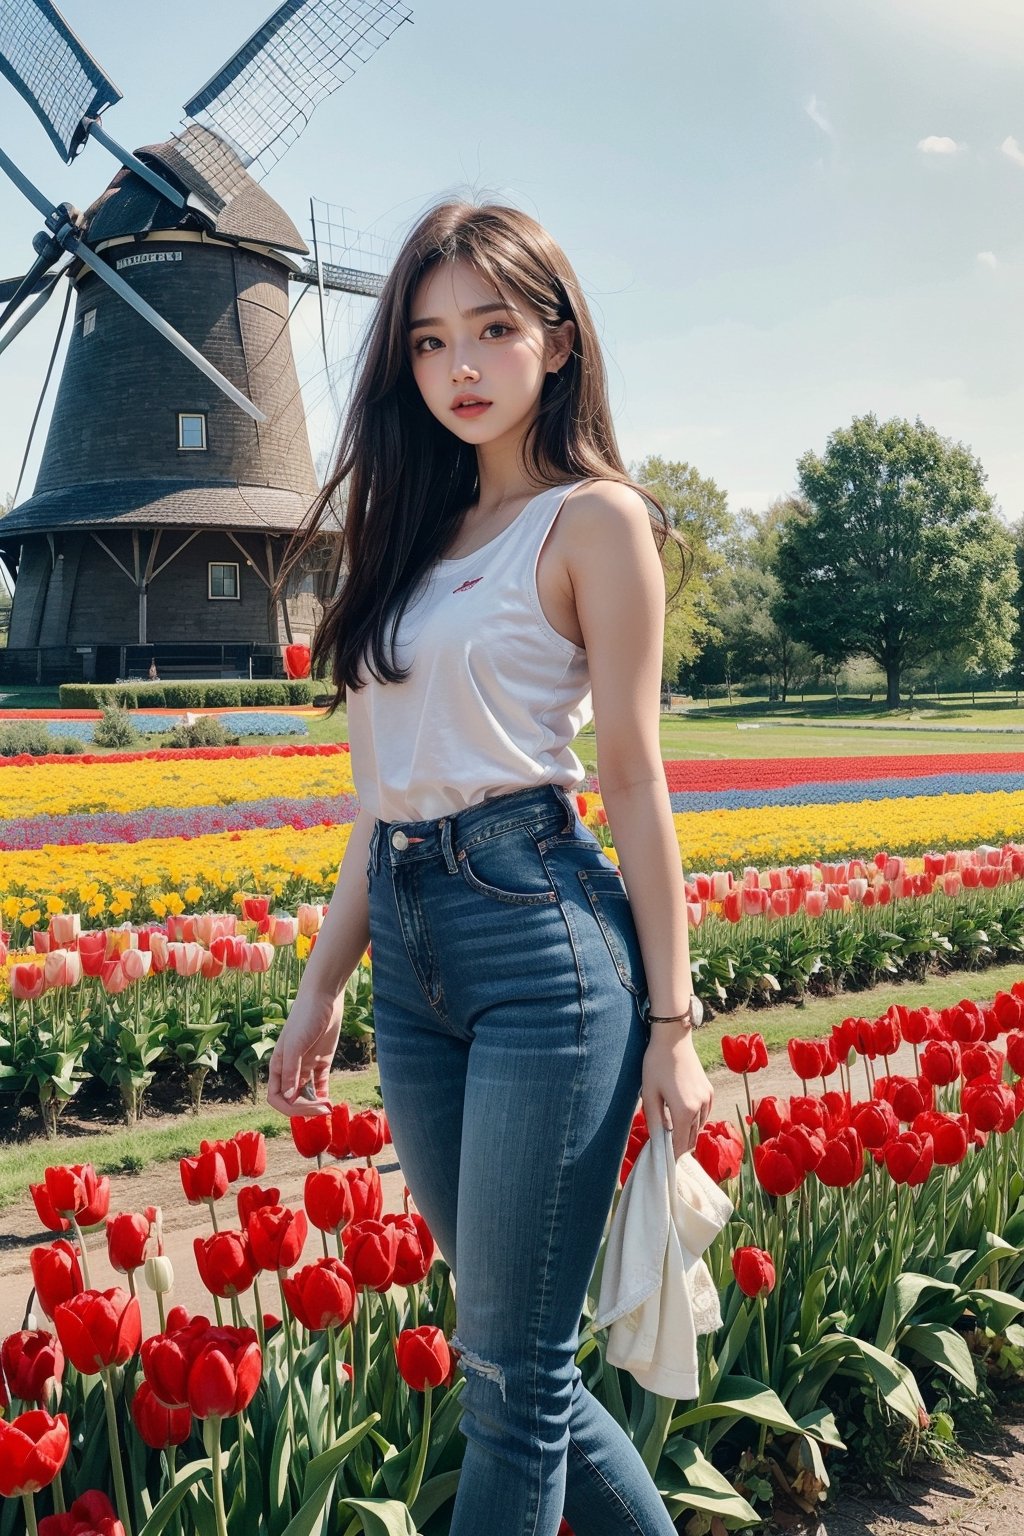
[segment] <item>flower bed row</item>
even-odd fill
[[[306,744],[276,743],[271,745],[177,748],[156,748],[135,752],[110,752],[99,754],[82,753],[67,757],[61,754],[35,755],[24,754],[13,758],[0,758],[0,768],[27,767],[51,764],[88,766],[99,763],[109,765],[154,761],[214,761],[230,759],[248,759],[267,756],[333,756],[350,751],[347,743]]]
[[[308,733],[307,721],[283,711],[279,714],[266,711],[239,710],[226,713],[221,711],[204,711],[204,718],[220,719],[230,733],[240,736],[303,735]],[[162,713],[148,710],[140,715],[132,711],[133,722],[139,730],[152,734],[168,733],[186,723],[184,713]],[[64,720],[46,720],[41,722],[52,736],[73,736],[82,741],[92,743],[95,738],[96,722],[87,719],[76,718]]]
[[[666,762],[665,769],[670,792],[694,792],[759,789],[824,782],[847,782],[876,779],[904,780],[920,776],[1000,773],[1020,769],[1021,754],[1013,752],[963,753],[852,756],[780,757],[757,759],[732,759]]]
[[[278,1190],[248,1181],[267,1173],[267,1147],[259,1132],[201,1146],[180,1164],[185,1198],[210,1210],[212,1234],[194,1241],[195,1263],[217,1321],[169,1305],[175,1277],[161,1248],[159,1211],[110,1213],[111,1186],[87,1166],[51,1167],[33,1194],[41,1221],[60,1236],[30,1253],[38,1317],[0,1344],[0,1490],[4,1536],[35,1529],[36,1517],[76,1504],[85,1532],[156,1536],[172,1521],[198,1533],[320,1531],[325,1536],[442,1536],[461,1471],[460,1370],[450,1272],[418,1212],[385,1213],[374,1157],[390,1139],[386,1114],[337,1106],[321,1119],[291,1121],[296,1148],[312,1162],[301,1207],[282,1206]],[[897,1462],[908,1440],[955,1442],[958,1419],[994,1381],[1020,1381],[1024,1360],[1024,1184],[1020,1172],[1024,1140],[1024,983],[985,1006],[965,1000],[950,1010],[895,1008],[877,1020],[847,1019],[825,1040],[790,1044],[801,1093],[756,1101],[737,1125],[717,1120],[701,1131],[696,1157],[732,1200],[736,1214],[706,1255],[722,1300],[722,1329],[701,1341],[697,1399],[657,1398],[610,1364],[588,1299],[577,1357],[585,1385],[633,1438],[672,1515],[748,1530],[765,1517],[780,1486],[812,1509],[826,1498],[834,1462],[854,1430],[875,1425],[867,1457]],[[729,1040],[726,1059],[750,1079],[764,1055],[757,1036]],[[878,1070],[904,1039],[922,1051],[914,1077]],[[156,1293],[160,1327],[144,1339],[136,1274]],[[648,1134],[638,1110],[619,1174],[624,1184]],[[106,1261],[129,1285],[98,1288],[90,1268]],[[310,1226],[318,1233],[323,1255],[301,1265]],[[280,1314],[266,1312],[259,1282],[275,1285]],[[218,1214],[236,1183],[237,1227]],[[601,1249],[590,1290],[597,1295],[605,1254]]]

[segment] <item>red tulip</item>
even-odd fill
[[[394,1227],[377,1220],[366,1219],[350,1223],[344,1231],[343,1240],[346,1259],[357,1285],[370,1288],[380,1293],[387,1291],[393,1283],[398,1244],[398,1237]]]
[[[393,1284],[416,1285],[426,1277],[434,1256],[435,1244],[426,1222],[420,1214],[413,1212],[408,1215],[389,1214],[382,1217],[383,1224],[394,1226],[398,1241],[393,1280]]]
[[[787,1102],[777,1096],[769,1095],[755,1101],[752,1116],[747,1118],[757,1127],[762,1141],[777,1135],[790,1124],[790,1114]]]
[[[961,1092],[961,1106],[969,1118],[973,1128],[987,1132],[992,1131],[1005,1132],[1012,1128],[1016,1119],[1016,1103],[1014,1091],[1007,1086],[980,1079],[965,1084]]]
[[[121,1273],[130,1273],[145,1263],[147,1245],[152,1231],[152,1224],[148,1217],[137,1213],[125,1212],[106,1219],[108,1257],[112,1268]]]
[[[856,1129],[864,1146],[872,1150],[879,1150],[900,1133],[900,1123],[891,1104],[884,1100],[876,1100],[853,1105],[850,1112],[851,1122]]]
[[[223,1154],[218,1151],[204,1152],[195,1157],[187,1157],[180,1160],[179,1166],[185,1197],[190,1204],[198,1204],[221,1198],[226,1193],[230,1182]]]
[[[720,1041],[723,1058],[727,1067],[736,1074],[745,1074],[756,1072],[768,1066],[767,1048],[763,1036],[758,1033],[733,1036],[723,1035]]]
[[[45,1314],[52,1319],[57,1306],[83,1291],[83,1282],[77,1246],[65,1239],[59,1239],[49,1245],[32,1248],[29,1258],[33,1281],[40,1305]]]
[[[635,1113],[631,1125],[626,1147],[620,1168],[619,1177],[620,1186],[624,1186],[640,1152],[649,1139],[649,1132],[644,1111],[641,1105]]]
[[[225,1169],[229,1183],[233,1182],[241,1176],[241,1150],[238,1142],[233,1138],[212,1140],[205,1139],[200,1142],[200,1156],[217,1153],[223,1158]]]
[[[898,1016],[894,1015],[891,1007],[887,1012],[875,1022],[875,1048],[878,1054],[884,1056],[891,1056],[897,1051],[902,1039],[902,1034]]]
[[[915,1044],[920,1044],[933,1038],[938,1020],[938,1015],[933,1009],[925,1007],[918,1009],[906,1009],[901,1018],[901,1030],[904,1041]]]
[[[91,1226],[102,1220],[109,1205],[109,1177],[104,1181],[99,1180],[91,1164],[67,1166],[61,1165],[44,1169],[45,1188],[53,1209],[61,1217],[76,1219],[81,1227]],[[107,1194],[106,1205],[100,1210],[104,1200],[101,1186],[105,1181]]]
[[[5,1379],[10,1395],[26,1402],[40,1403],[49,1389],[49,1382],[61,1382],[64,1368],[64,1351],[56,1336],[47,1329],[19,1330],[8,1336],[0,1347],[0,1371]]]
[[[828,1121],[828,1117],[823,1100],[813,1095],[791,1095],[789,1101],[788,1125],[799,1125],[810,1130],[824,1130]]]
[[[782,1134],[769,1138],[754,1147],[753,1156],[755,1175],[768,1194],[776,1196],[788,1195],[797,1189],[803,1181],[804,1169],[801,1161],[790,1148],[782,1144]]]
[[[8,978],[11,992],[14,998],[22,1000],[35,1000],[42,996],[45,989],[45,981],[42,965],[27,963],[15,963],[10,969]]]
[[[242,1177],[262,1177],[266,1170],[267,1162],[267,1153],[264,1132],[256,1130],[238,1131],[233,1139],[239,1149]]]
[[[730,1122],[724,1121],[706,1122],[698,1135],[694,1149],[694,1156],[706,1173],[718,1183],[738,1176],[742,1163],[745,1143]]]
[[[75,1499],[67,1511],[42,1517],[38,1522],[38,1536],[124,1536],[124,1529],[109,1498],[101,1490],[90,1490]]]
[[[176,1307],[168,1311],[166,1331],[143,1340],[141,1348],[141,1361],[144,1374],[158,1402],[167,1407],[179,1408],[188,1405],[188,1377],[194,1355],[210,1329],[209,1319],[202,1315],[190,1320],[184,1308]]]
[[[823,1075],[824,1053],[820,1042],[806,1039],[790,1039],[787,1044],[787,1049],[790,1063],[797,1076],[806,1081]]]
[[[1002,1033],[1024,1029],[1024,999],[1010,992],[997,992],[991,1004]]]
[[[198,1419],[238,1415],[249,1405],[257,1390],[262,1376],[262,1357],[255,1331],[249,1328],[211,1327],[198,1340],[188,1373],[188,1406]]]
[[[67,1414],[61,1413],[53,1416],[41,1409],[31,1409],[9,1422],[0,1419],[0,1497],[11,1498],[35,1493],[51,1483],[65,1462],[70,1448],[70,1432]]]
[[[864,1146],[856,1129],[851,1126],[841,1130],[827,1140],[824,1152],[815,1170],[817,1176],[822,1184],[835,1188],[848,1188],[861,1177],[864,1167]]]
[[[343,1171],[349,1185],[353,1202],[353,1220],[379,1219],[383,1210],[383,1192],[379,1172],[373,1164],[350,1168]]]
[[[159,1401],[148,1381],[142,1380],[131,1402],[132,1417],[137,1430],[145,1444],[157,1450],[167,1449],[171,1446],[183,1444],[190,1436],[192,1424],[192,1415],[188,1407],[169,1408]]]
[[[352,1187],[343,1170],[335,1167],[312,1170],[306,1177],[304,1188],[304,1207],[311,1223],[322,1231],[336,1231],[354,1218]]]
[[[887,1100],[892,1106],[899,1120],[909,1125],[923,1110],[934,1108],[934,1094],[932,1086],[924,1076],[914,1078],[894,1074],[876,1078],[873,1088],[873,1097]]]
[[[932,1169],[934,1162],[934,1149],[931,1135],[906,1131],[888,1143],[882,1151],[885,1164],[894,1182],[903,1183],[913,1187],[924,1183]]]
[[[961,1054],[959,1045],[954,1041],[932,1039],[925,1046],[920,1058],[920,1073],[931,1084],[938,1087],[945,1086],[959,1079],[961,1067]]]
[[[385,1143],[383,1118],[375,1109],[368,1109],[351,1116],[348,1126],[348,1145],[350,1153],[359,1157],[370,1157],[381,1151]]]
[[[193,1244],[196,1261],[202,1283],[215,1296],[224,1300],[242,1294],[252,1285],[256,1269],[246,1232],[222,1229],[208,1237],[196,1237]]]
[[[262,1207],[278,1205],[280,1201],[280,1189],[276,1187],[264,1188],[256,1184],[239,1187],[236,1194],[236,1202],[240,1222],[243,1227],[247,1227],[248,1219],[252,1212]]]
[[[913,1121],[912,1130],[919,1135],[926,1134],[932,1138],[935,1163],[941,1166],[958,1166],[965,1158],[970,1136],[970,1124],[966,1114],[953,1115],[931,1111],[925,1111]]]
[[[355,1305],[356,1287],[352,1273],[339,1258],[327,1257],[305,1267],[290,1277],[284,1277],[282,1284],[286,1301],[293,1314],[303,1326],[312,1331],[345,1326],[351,1319]]]
[[[441,1385],[447,1378],[451,1369],[451,1352],[443,1331],[435,1326],[425,1325],[412,1329],[401,1330],[395,1342],[395,1354],[399,1372],[412,1390],[421,1391]]]
[[[30,1184],[29,1189],[36,1211],[43,1226],[49,1231],[64,1232],[70,1230],[71,1222],[56,1211],[46,1187],[45,1183]]]
[[[764,1250],[754,1247],[744,1247],[734,1251],[732,1258],[732,1269],[738,1285],[745,1295],[751,1298],[770,1293],[776,1286],[776,1272],[771,1255]]]
[[[973,1000],[963,999],[957,1004],[942,1010],[940,1017],[949,1032],[949,1037],[963,1044],[969,1044],[984,1038],[985,1030],[985,1020],[983,1012]]]
[[[111,1366],[125,1364],[139,1349],[141,1341],[141,1317],[139,1301],[121,1288],[115,1287],[104,1291],[85,1290],[56,1307],[53,1322],[67,1357],[82,1374],[89,1375]]]
[[[347,1101],[332,1106],[331,1117],[331,1136],[328,1148],[332,1157],[341,1158],[349,1155],[349,1128],[351,1120],[351,1110]]]
[[[332,1114],[321,1113],[317,1115],[295,1115],[288,1118],[294,1145],[301,1156],[311,1158],[322,1154],[327,1151],[331,1141],[332,1127]]]
[[[250,1217],[246,1228],[254,1262],[260,1270],[274,1271],[292,1268],[301,1255],[308,1231],[306,1212],[279,1205],[258,1208]]]
[[[965,1081],[973,1081],[985,1079],[1001,1083],[1006,1056],[987,1043],[977,1042],[964,1049],[961,1060],[961,1072]]]

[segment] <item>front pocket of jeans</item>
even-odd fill
[[[638,940],[625,886],[618,869],[583,869],[577,872],[611,956],[622,985],[636,996],[646,995],[646,982]],[[633,978],[635,973],[642,977],[639,985]]]
[[[517,826],[499,834],[473,842],[470,846],[457,850],[456,857],[459,870],[466,883],[475,891],[494,900],[515,904],[529,905],[556,902],[557,895],[538,850],[537,842],[526,826]]]

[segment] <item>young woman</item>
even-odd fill
[[[700,1013],[692,992],[683,876],[658,741],[665,588],[660,552],[672,534],[628,480],[614,440],[599,342],[578,283],[561,249],[534,220],[513,208],[450,203],[433,208],[409,235],[389,276],[364,343],[337,464],[288,568],[318,534],[340,488],[347,496],[334,592],[312,647],[313,669],[326,658],[347,709],[353,775],[360,807],[322,930],[269,1066],[269,1103],[287,1115],[325,1113],[345,983],[372,938],[374,1022],[381,1091],[404,1177],[454,1274],[466,1450],[451,1522],[451,1536],[556,1536],[563,1510],[577,1536],[672,1536],[673,1523],[633,1443],[586,1389],[575,1361],[578,1328],[639,1094],[650,1125],[671,1126],[676,1156],[691,1148],[713,1098],[689,1034]],[[600,783],[622,873],[577,816],[572,792],[585,777],[570,742],[593,715],[598,735]]]

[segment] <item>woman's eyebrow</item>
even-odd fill
[[[473,308],[466,312],[468,317],[475,317],[497,311],[507,311],[515,314],[515,306],[502,302],[493,303],[493,302]],[[440,317],[425,317],[409,322],[409,330],[430,326],[441,326],[444,322]]]

